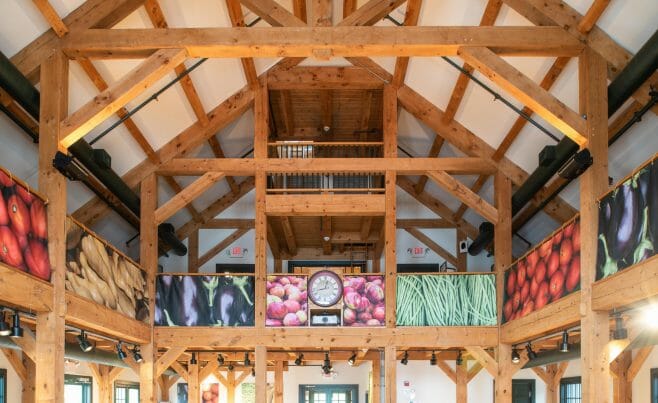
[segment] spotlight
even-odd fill
[[[437,358],[435,353],[433,350],[430,360],[430,365],[432,366],[436,366],[437,364]]]
[[[138,346],[136,345],[134,345],[132,350],[133,358],[136,363],[141,363],[143,360],[143,358],[140,352],[140,350]]]
[[[408,351],[405,351],[402,359],[401,360],[401,364],[403,365],[407,365],[408,363]]]
[[[252,377],[256,377],[256,374],[255,369],[256,368],[252,367],[251,372]]]
[[[234,369],[234,365],[231,363],[229,363],[228,367],[227,365],[227,370],[229,371],[233,371]]]
[[[198,363],[196,356],[196,353],[193,352],[191,358],[189,362],[190,365],[197,365]]]
[[[0,336],[9,336],[11,333],[11,328],[9,324],[7,323],[4,310],[3,312],[2,310],[0,317]]]
[[[515,347],[512,351],[511,358],[511,362],[515,364],[518,364],[520,361],[520,356],[517,349]]]
[[[526,348],[527,354],[529,359],[531,360],[536,358],[537,356],[536,352],[533,351],[532,347],[530,342],[528,342],[525,348]]]
[[[615,340],[623,340],[628,338],[628,334],[627,329],[624,328],[622,315],[618,314],[615,317],[615,328],[612,333],[612,338]]]
[[[324,361],[322,367],[323,372],[326,374],[330,374],[332,369],[332,367],[331,362],[329,357],[329,353],[326,352],[325,355]]]
[[[460,351],[459,349],[458,352],[456,360],[456,365],[459,366],[463,364],[462,353],[461,349]]]
[[[224,358],[221,353],[219,353],[217,359],[218,363],[220,366],[224,365]]]
[[[562,340],[559,344],[559,351],[564,353],[569,352],[570,347],[569,343],[568,332],[565,330],[562,335]]]
[[[347,361],[350,366],[354,366],[356,362],[356,357],[357,359],[356,353],[354,353],[349,357],[348,361]]]
[[[124,360],[127,356],[127,355],[123,350],[123,345],[121,341],[119,341],[116,346],[117,355],[120,360]]]
[[[248,367],[249,366],[251,366],[251,362],[249,357],[249,353],[247,351],[244,356],[244,365]]]
[[[13,325],[11,331],[10,337],[15,338],[22,338],[23,336],[23,328],[21,327],[20,320],[20,316],[17,310],[14,311],[13,321]]]
[[[86,353],[91,351],[93,349],[93,345],[88,341],[87,336],[84,330],[81,330],[80,334],[76,337],[79,344],[81,350]]]
[[[304,354],[303,353],[299,353],[297,357],[294,362],[296,366],[301,366],[303,363]]]

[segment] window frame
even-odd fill
[[[0,403],[6,403],[7,401],[7,369],[4,368],[0,368],[0,386],[2,393],[2,395],[0,395]]]
[[[564,399],[570,398],[571,399],[575,399],[576,397],[563,396],[567,393],[566,392],[565,386],[572,385],[580,385],[581,387],[580,389],[581,393],[577,399],[579,399],[579,402],[582,402],[582,379],[580,376],[576,376],[572,377],[568,377],[560,379],[559,398],[559,403],[567,403],[573,400],[568,401]]]
[[[304,392],[310,389],[311,391],[316,390],[326,393],[338,392],[347,389],[351,392],[354,392],[354,396],[349,398],[349,403],[359,403],[359,384],[299,384],[299,403],[305,403],[305,399]]]
[[[651,402],[653,403],[658,402],[658,368],[651,368],[650,371],[650,378]]]
[[[65,374],[64,385],[79,385],[83,387],[83,394],[82,399],[83,403],[93,403],[93,379],[91,376],[70,374]],[[88,395],[84,394],[88,387]],[[80,381],[82,379],[86,380],[84,382]]]
[[[126,389],[126,396],[125,403],[139,403],[140,384],[136,382],[122,381],[119,380],[114,382],[113,403],[117,403],[117,389]],[[137,390],[138,394],[138,402],[133,402],[130,400],[128,391],[129,389]]]

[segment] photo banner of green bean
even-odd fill
[[[400,275],[397,279],[396,317],[397,326],[496,326],[497,320],[495,276],[490,274],[482,275],[463,275],[447,274],[445,275]]]

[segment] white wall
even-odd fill
[[[77,365],[70,363],[65,364],[65,373],[72,375],[89,376],[93,376],[86,362],[81,362]],[[132,369],[127,368],[118,376],[117,381],[135,382],[139,383],[139,378]],[[99,402],[99,388],[98,384],[95,379],[91,378],[93,379],[92,392],[92,396],[93,402]],[[7,400],[11,402],[14,400]]]
[[[634,402],[645,403],[649,403],[651,397],[650,372],[651,368],[658,368],[658,348],[655,347],[645,362],[640,371],[634,380],[632,387],[633,399]]]
[[[4,354],[0,352],[0,368],[7,369],[7,402],[19,402],[21,398],[22,394],[22,383],[12,366],[7,360]]]

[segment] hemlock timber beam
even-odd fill
[[[592,309],[596,311],[605,312],[626,306],[631,306],[639,302],[650,299],[658,295],[658,256],[655,256],[631,267],[627,270],[623,270],[614,275],[599,281],[592,286]]]
[[[479,213],[484,218],[491,222],[498,222],[498,210],[472,191],[466,186],[450,175],[443,171],[429,171],[425,174],[434,181],[438,185],[446,191],[460,200]]]
[[[265,201],[265,213],[269,216],[288,216],[292,215],[299,216],[382,216],[385,212],[385,199],[384,195],[343,195],[333,194],[331,195],[267,195]]]
[[[312,67],[302,66],[286,69],[282,68],[274,69],[268,72],[268,86],[270,90],[294,90],[299,89],[303,90],[316,89],[321,90],[344,89],[382,89],[385,83],[381,80],[371,74],[367,69],[356,67]]]
[[[93,58],[144,58],[159,49],[184,48],[190,57],[322,57],[395,56],[399,57],[420,56],[446,56],[457,55],[460,48],[473,47],[488,47],[498,55],[507,56],[521,55],[528,56],[575,56],[584,49],[581,43],[559,27],[379,27],[340,26],[330,27],[292,28],[288,27],[266,28],[180,28],[158,29],[90,29],[83,32],[73,32],[63,40],[62,49],[70,58],[88,57]]]
[[[182,208],[190,204],[199,196],[220,180],[226,176],[223,172],[207,172],[185,188],[164,204],[155,210],[154,215],[155,223],[160,224],[178,212]]]

